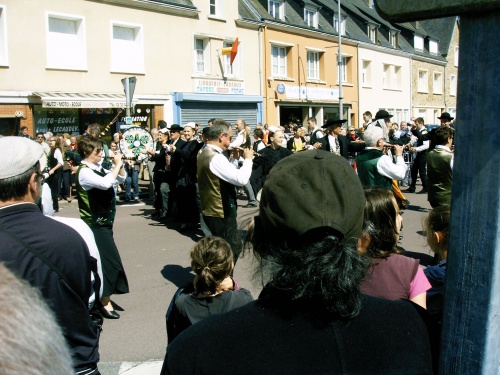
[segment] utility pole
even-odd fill
[[[343,63],[342,52],[341,29],[341,0],[338,0],[338,60],[337,58],[338,63],[339,85],[339,119],[343,121]]]

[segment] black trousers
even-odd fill
[[[417,175],[420,174],[423,189],[427,190],[427,183],[426,162],[426,151],[418,152],[415,158],[411,170],[411,179],[412,179],[410,187],[415,189],[416,185]]]
[[[59,209],[58,197],[58,193],[60,186],[61,171],[57,170],[52,176],[50,176],[48,183],[51,190],[51,194],[53,206],[54,211]]]
[[[237,227],[237,223],[236,218],[220,218],[202,215],[205,223],[212,233],[212,235],[220,237],[227,241],[231,247],[233,251],[234,257],[235,264],[242,250],[242,241]]]

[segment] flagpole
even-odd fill
[[[343,121],[343,81],[342,83],[343,77],[343,66],[342,52],[341,29],[341,0],[338,0],[338,64],[339,80],[338,78],[339,84],[339,119]]]

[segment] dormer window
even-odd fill
[[[418,51],[423,51],[424,49],[424,40],[422,36],[418,35],[414,35],[414,49]]]
[[[429,52],[432,54],[437,55],[438,53],[438,42],[435,40],[430,39],[429,42]]]
[[[341,16],[340,19],[340,35],[345,35],[346,33],[346,19]],[[339,18],[338,14],[335,14],[333,18],[333,25],[334,29],[338,34],[339,32]]]
[[[393,48],[397,48],[398,44],[397,41],[397,37],[398,33],[395,31],[389,31],[389,40],[390,44]]]
[[[370,40],[374,43],[377,43],[377,25],[372,24],[368,24],[368,36]]]
[[[318,26],[318,22],[317,9],[316,9],[309,7],[305,7],[304,10],[304,20],[306,24],[310,27],[317,28]]]
[[[270,15],[276,19],[281,20],[283,19],[283,2],[281,1],[273,0],[269,0],[268,3],[268,8]]]

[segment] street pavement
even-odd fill
[[[114,237],[121,255],[130,286],[130,293],[111,297],[122,318],[115,320],[105,320],[100,339],[100,358],[99,369],[103,375],[152,375],[159,374],[167,343],[165,316],[169,303],[177,288],[192,280],[189,256],[190,249],[204,235],[200,229],[180,232],[179,225],[170,220],[161,222],[148,218],[152,211],[151,201],[142,197],[146,197],[146,181],[141,181],[141,199],[138,203],[123,202],[118,204],[114,232]],[[406,195],[412,204],[403,212],[403,225],[402,238],[399,245],[406,250],[424,254],[431,254],[426,242],[422,227],[423,220],[430,208],[426,195],[410,193]],[[246,253],[236,264],[234,276],[240,285],[250,290],[253,296],[257,298],[262,287],[258,279],[252,276],[255,263],[251,253]],[[238,215],[242,228],[246,228],[246,222],[257,213],[257,209],[240,207],[248,203],[242,196],[239,204]],[[73,199],[71,203],[61,202],[58,216],[79,217],[77,201]],[[417,192],[421,188],[417,184]]]

